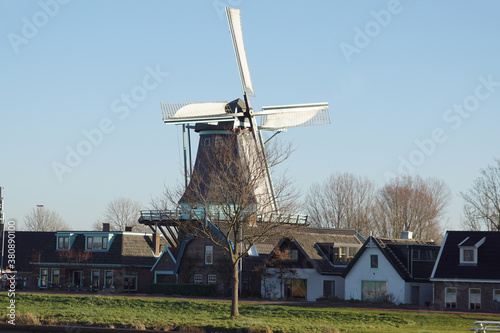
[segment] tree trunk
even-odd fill
[[[239,283],[239,277],[238,262],[236,262],[233,266],[232,288],[232,294],[231,313],[231,317],[238,317],[239,315],[239,305],[238,301]]]

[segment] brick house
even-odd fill
[[[25,288],[36,288],[48,290],[56,289],[74,291],[91,291],[104,290],[124,292],[146,292],[149,284],[154,279],[151,270],[165,244],[165,240],[157,235],[128,232],[102,231],[71,231],[49,232],[29,232],[17,231],[16,238],[18,265],[18,276],[26,280]]]
[[[448,231],[445,236],[431,276],[434,287],[434,304],[439,307],[466,310],[500,310],[500,267],[498,263],[500,259],[500,232],[480,231]]]

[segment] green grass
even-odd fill
[[[499,320],[499,317],[479,315],[472,313],[463,314],[457,313],[441,313],[418,311],[404,311],[373,309],[311,307],[272,305],[253,303],[240,303],[240,317],[232,320],[229,316],[231,303],[222,301],[200,301],[163,298],[146,298],[99,296],[76,296],[20,293],[15,296],[17,314],[32,313],[38,317],[42,324],[71,325],[78,325],[121,328],[172,329],[182,327],[195,327],[237,329],[252,328],[256,331],[264,330],[266,326],[276,332],[340,332],[467,332],[475,320]],[[8,299],[5,295],[2,299],[2,309],[6,308]]]

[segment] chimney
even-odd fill
[[[160,254],[160,235],[157,231],[153,233],[153,240],[154,254],[155,256],[159,256]]]
[[[411,240],[412,238],[412,234],[414,234],[410,231],[402,231],[401,236],[402,239],[406,239]]]
[[[102,231],[105,232],[109,232],[110,230],[110,224],[108,223],[103,223],[102,226]]]
[[[128,232],[132,232],[132,226],[125,226],[125,231]]]

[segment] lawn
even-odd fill
[[[240,303],[240,317],[233,319],[229,318],[230,303],[223,301],[201,301],[164,298],[116,297],[108,296],[90,296],[86,295],[76,296],[20,293],[15,295],[17,319],[28,313],[34,314],[42,324],[90,326],[166,330],[193,327],[201,327],[211,329],[242,329],[251,328],[253,332],[265,332],[266,326],[274,332],[388,332],[467,332],[475,320],[500,320],[498,316],[490,316],[447,312],[442,313],[419,311],[406,311],[374,309],[272,305],[255,303]],[[5,295],[2,300],[2,309],[6,308],[8,299]]]

